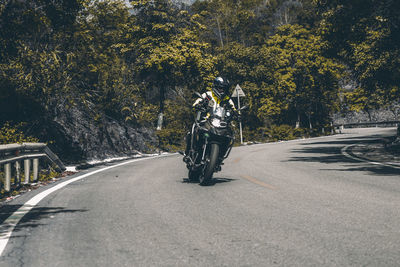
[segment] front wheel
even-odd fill
[[[219,153],[219,145],[217,144],[211,144],[210,151],[206,160],[207,160],[206,166],[205,166],[203,175],[199,176],[200,185],[207,185],[211,181],[213,173],[217,164]]]
[[[201,173],[201,171],[199,170],[189,170],[188,176],[189,182],[199,182],[199,177]]]

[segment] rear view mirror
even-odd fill
[[[242,106],[239,110],[241,110],[239,111],[244,110],[248,108],[248,105],[246,105]]]

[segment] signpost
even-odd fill
[[[245,95],[241,87],[237,84],[233,93],[231,97],[237,97],[238,102],[238,106],[239,114],[240,116],[240,97],[245,97]],[[240,136],[241,144],[243,144],[242,126],[241,120],[239,123],[240,132]]]

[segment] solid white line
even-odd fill
[[[166,155],[162,155],[158,156],[135,159],[110,166],[91,172],[85,174],[71,179],[67,181],[59,183],[59,184],[48,189],[38,194],[29,200],[21,207],[6,219],[0,226],[0,256],[1,256],[15,228],[21,219],[33,208],[43,199],[50,194],[66,186],[71,183],[75,182],[84,178],[106,170],[135,162],[157,158],[171,156],[171,154]]]
[[[352,144],[354,145],[349,145],[344,147],[341,149],[341,153],[345,156],[354,160],[371,164],[376,165],[377,165],[394,168],[396,169],[400,169],[400,165],[399,167],[397,164],[392,163],[388,163],[376,162],[353,156],[348,153],[347,154],[347,149],[356,145]]]

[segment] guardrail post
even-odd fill
[[[20,168],[21,170],[21,165],[20,161],[16,161],[15,164],[16,173],[15,184],[16,184],[20,185],[21,181],[21,175]]]
[[[33,161],[33,181],[36,182],[37,182],[38,178],[38,172],[39,162],[39,158],[34,158]]]
[[[5,191],[9,192],[11,188],[11,163],[7,163],[4,165],[5,177]]]
[[[24,184],[28,184],[30,180],[30,159],[25,159],[24,162],[24,171],[25,175]]]

